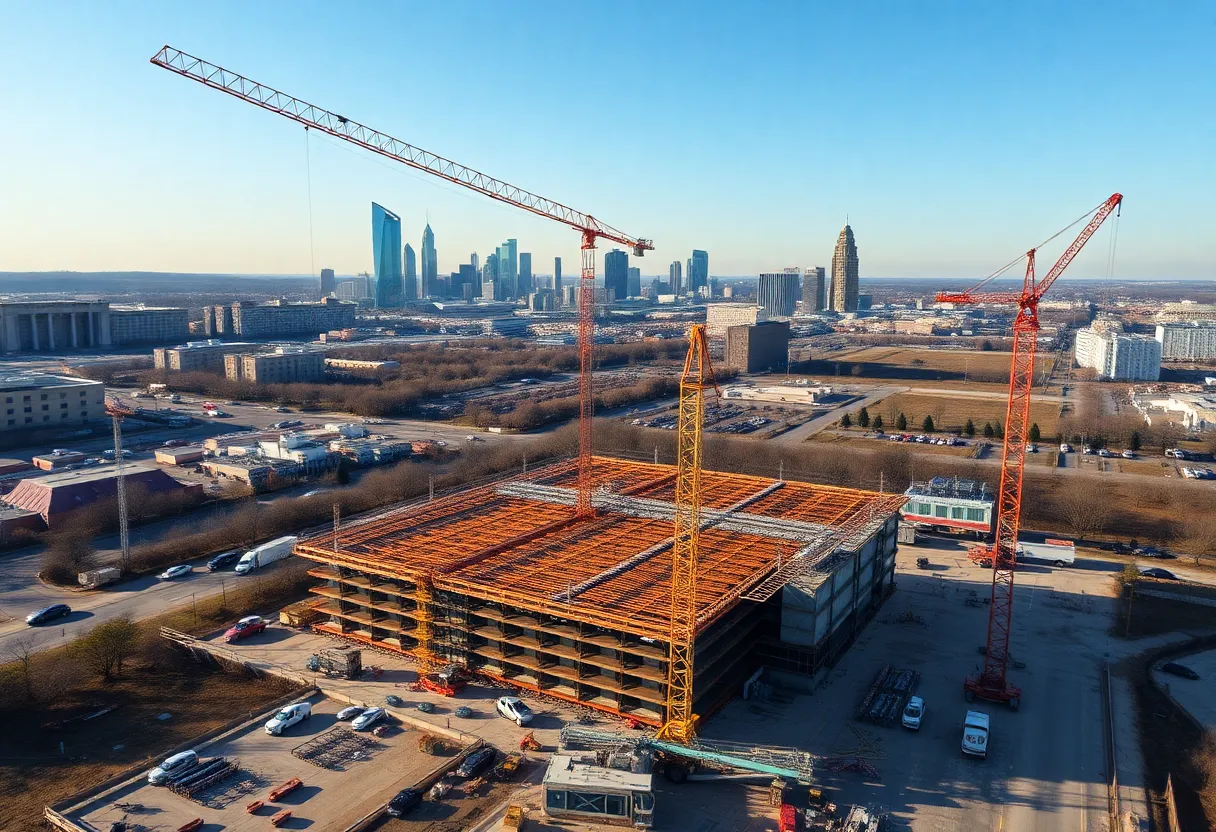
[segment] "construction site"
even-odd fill
[[[314,629],[432,661],[454,662],[517,686],[659,727],[667,720],[676,467],[592,457],[592,515],[576,514],[578,467],[567,461],[374,518],[299,543],[295,553],[319,563],[310,573],[322,581],[312,591],[326,599],[320,610],[329,618]],[[703,715],[721,706],[763,662],[812,674],[846,646],[892,590],[899,496],[705,471],[701,483],[701,525],[697,563],[694,712]],[[820,553],[786,583],[781,566],[798,561],[808,548]],[[848,528],[847,544],[820,552],[817,543]]]

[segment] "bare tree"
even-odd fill
[[[27,634],[9,640],[5,648],[4,654],[13,664],[16,668],[21,684],[27,702],[34,702],[36,698],[32,669],[33,661],[37,645],[37,639],[32,635]]]
[[[67,530],[56,533],[49,540],[42,556],[42,569],[44,578],[57,583],[76,583],[77,573],[94,568],[96,564],[96,554],[93,546],[90,528],[74,526]]]
[[[1109,495],[1100,490],[1078,486],[1064,489],[1056,498],[1056,505],[1065,523],[1078,539],[1083,539],[1088,535],[1103,531],[1109,523],[1113,514]]]
[[[75,647],[86,666],[107,681],[121,674],[124,661],[132,656],[138,649],[139,629],[128,617],[119,617],[105,622],[96,626],[77,641]]]
[[[1180,549],[1194,558],[1196,565],[1199,565],[1203,557],[1216,555],[1216,516],[1208,512],[1195,512],[1184,523],[1180,537],[1179,544]]]

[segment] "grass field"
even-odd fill
[[[932,416],[938,431],[947,432],[962,428],[968,418],[972,419],[980,436],[984,422],[1004,422],[1006,414],[1006,402],[999,398],[979,398],[930,395],[909,392],[895,394],[869,408],[871,418],[881,414],[888,430],[893,429],[893,417],[901,412],[906,416],[909,431],[918,431],[926,415]],[[1030,410],[1031,422],[1038,424],[1043,437],[1053,437],[1056,433],[1059,416],[1058,404],[1032,401]]]
[[[963,350],[938,350],[903,347],[863,347],[834,352],[809,362],[806,372],[826,376],[847,376],[855,380],[884,381],[899,379],[945,387],[959,386],[966,380],[968,388],[983,390],[1006,389],[1012,353]],[[1041,354],[1036,361],[1036,379],[1041,382],[1050,374],[1055,358],[1050,354]]]
[[[898,448],[905,448],[915,454],[946,456],[962,458],[970,458],[974,450],[974,446],[959,447],[913,443],[891,443],[890,439],[876,438],[866,438],[859,432],[855,435],[834,433],[830,431],[823,431],[812,436],[809,441],[826,444],[836,447],[856,447],[868,449],[879,449],[889,444]]]

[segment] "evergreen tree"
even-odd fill
[[[870,427],[871,420],[867,408],[863,406],[858,414],[857,423],[860,427],[865,428]]]
[[[990,422],[985,422],[982,433],[984,437],[990,439],[995,437],[995,432]]]
[[[936,427],[931,415],[926,415],[922,423],[922,430],[926,433],[936,432]]]
[[[844,413],[841,417],[839,421],[839,426],[842,428],[850,428],[852,425],[852,421],[850,416],[848,413]]]
[[[878,432],[882,432],[884,427],[884,422],[881,414],[875,416],[872,422],[872,428]]]
[[[1001,422],[998,420],[995,425],[994,429],[996,438],[1004,439],[1004,428]]]
[[[963,432],[966,436],[971,437],[975,436],[976,429],[972,419],[968,418],[963,427]]]
[[[1028,440],[1033,443],[1037,443],[1041,441],[1041,432],[1038,424],[1033,422],[1028,432]]]
[[[902,431],[907,431],[907,421],[906,417],[904,413],[900,412],[897,418],[895,426],[897,430]]]
[[[1140,451],[1142,442],[1138,431],[1132,431],[1132,432],[1129,438],[1128,446],[1131,451]]]

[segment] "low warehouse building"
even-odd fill
[[[406,508],[301,542],[295,553],[319,563],[310,573],[324,581],[312,591],[326,599],[316,630],[396,651],[433,654],[512,684],[657,726],[664,721],[667,690],[675,468],[595,457],[593,469],[595,517],[574,518],[577,468],[569,461]],[[893,588],[897,511],[905,497],[706,471],[703,478],[703,512],[697,597],[696,712],[703,715],[723,703],[771,654],[791,669],[813,673],[847,644]],[[803,574],[760,603],[744,599],[792,558],[814,550],[843,524],[852,531],[839,548],[808,560]]]
[[[202,461],[204,457],[204,447],[197,445],[172,448],[160,448],[155,451],[155,459],[157,463],[177,466],[193,464]]]
[[[112,465],[87,470],[58,473],[36,478],[22,480],[5,499],[9,504],[41,515],[47,526],[53,529],[57,522],[62,522],[69,513],[103,499],[114,497],[117,491],[116,472]],[[202,484],[179,482],[161,469],[132,466],[125,470],[125,484],[129,495],[132,489],[142,489],[151,494],[164,494],[177,493],[202,495]]]

